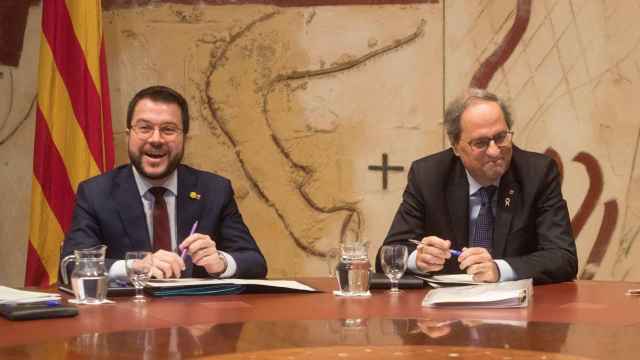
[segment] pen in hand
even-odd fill
[[[450,253],[454,256],[458,256],[461,255],[462,252],[458,250],[450,249]],[[417,245],[422,245],[422,242],[419,241],[414,239],[408,239],[408,241]]]
[[[190,236],[194,234],[198,224],[198,223],[197,219],[192,226],[189,235]],[[187,252],[187,248],[184,248],[181,253],[181,257],[183,260],[184,261],[186,260]]]

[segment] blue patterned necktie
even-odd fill
[[[481,200],[481,206],[475,225],[474,237],[473,238],[470,245],[472,247],[483,247],[490,250],[493,235],[494,221],[494,216],[492,208],[492,199],[497,187],[492,185],[490,186],[483,187],[478,190]]]

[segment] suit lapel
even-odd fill
[[[198,188],[198,180],[197,176],[192,170],[187,167],[180,165],[178,168],[178,192],[176,202],[178,244],[188,236],[192,226],[199,218],[203,201],[201,198],[203,195]]]
[[[458,249],[468,245],[469,199],[469,186],[465,171],[460,161],[458,161],[451,174],[452,179],[447,188],[446,200],[448,207],[450,218],[450,226],[456,238],[452,239],[452,248]]]
[[[198,178],[194,171],[185,166],[181,165],[178,168],[178,192],[176,200],[177,224],[178,227],[177,232],[178,237],[177,240],[178,245],[188,236],[194,223],[199,220],[203,201],[200,199],[203,195],[198,188]],[[182,277],[193,277],[193,264],[190,256],[185,259],[186,268],[182,273]]]
[[[494,226],[493,244],[492,245],[493,250],[492,257],[502,257],[505,249],[507,236],[511,228],[511,223],[514,210],[518,206],[521,201],[521,194],[519,184],[515,181],[511,167],[501,178],[496,207],[496,220]]]
[[[151,246],[145,214],[137,185],[136,185],[131,165],[129,165],[120,170],[114,181],[114,185],[113,194],[122,223],[129,240],[131,249],[146,250],[151,250]]]

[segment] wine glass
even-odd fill
[[[336,248],[332,248],[327,251],[326,260],[327,258],[327,260],[329,275],[332,279],[336,277],[336,267],[340,259],[340,251]]]
[[[391,287],[388,293],[395,294],[401,293],[398,287],[399,279],[402,277],[407,268],[408,252],[407,247],[402,245],[386,245],[382,247],[381,254],[381,262],[382,268],[385,274],[391,281]]]
[[[142,289],[149,279],[150,279],[153,267],[153,260],[152,253],[147,251],[132,251],[126,253],[125,258],[126,271],[129,279],[135,288],[135,295],[133,299],[134,302],[146,302],[145,298],[142,294]]]

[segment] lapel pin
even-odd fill
[[[192,199],[199,200],[201,197],[202,196],[198,193],[193,191],[189,193],[189,197]]]
[[[509,189],[508,194],[509,194],[505,199],[504,207],[506,208],[510,207],[511,197],[512,196],[514,195],[515,191],[513,189]]]

